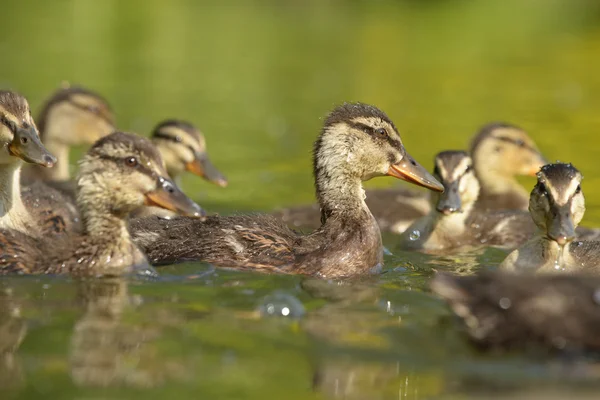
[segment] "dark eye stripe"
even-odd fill
[[[402,146],[400,141],[389,136],[389,135],[384,139],[376,133],[376,129],[368,125],[358,122],[351,122],[347,123],[352,127],[356,129],[361,130],[371,136],[375,137],[380,140],[385,140],[393,147],[398,149]]]
[[[158,175],[153,171],[149,168],[141,163],[138,163],[138,164],[135,169],[146,175],[154,179],[158,179]],[[118,165],[124,165],[125,160],[130,157],[130,156],[122,158],[105,155],[100,155],[99,157],[104,160],[112,161],[113,162]]]
[[[154,133],[153,133],[152,137],[169,141],[179,144],[180,144],[186,147],[195,155],[196,151],[191,145],[184,144],[181,140],[176,139],[178,138],[172,135],[160,132],[156,132]]]
[[[504,136],[494,136],[495,139],[515,145],[515,146],[525,148],[533,152],[538,153],[538,151],[534,148],[528,145],[522,141],[520,140]]]
[[[17,126],[14,122],[7,118],[4,114],[0,116],[0,123],[1,123],[11,130],[11,132],[15,133]]]
[[[106,122],[111,125],[114,125],[112,118],[107,115],[105,115],[99,107],[97,110],[98,111],[94,111],[89,108],[89,106],[80,104],[74,101],[69,101],[70,104],[79,109],[92,114],[98,117]]]

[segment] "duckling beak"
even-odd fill
[[[440,195],[439,200],[436,206],[437,211],[445,215],[449,215],[458,212],[462,212],[462,204],[461,199],[459,193],[459,181],[453,181],[455,182],[445,183],[444,186],[444,192]]]
[[[444,186],[438,181],[422,166],[418,163],[406,152],[404,158],[397,164],[390,165],[387,175],[401,179],[438,192],[444,192]]]
[[[562,206],[558,209],[550,223],[550,227],[548,231],[548,236],[555,241],[561,246],[562,246],[574,240],[576,236],[575,231],[575,226],[570,209],[570,205],[568,202],[566,205]]]
[[[228,184],[226,177],[214,166],[206,154],[207,153],[199,153],[193,161],[186,163],[186,170],[199,176],[200,176],[209,181],[216,184],[221,187],[226,187]]]
[[[45,147],[40,140],[37,130],[33,127],[27,128],[29,129],[18,128],[14,136],[13,141],[9,144],[8,149],[11,156],[19,157],[26,162],[40,165],[49,168],[54,166],[57,160]]]
[[[146,199],[145,204],[149,206],[156,206],[188,216],[203,218],[206,216],[205,211],[197,204],[187,197],[174,183],[167,179],[159,178],[159,185],[157,189],[152,192],[146,194]]]
[[[537,162],[532,162],[534,163],[530,166],[525,175],[535,177],[540,170],[543,166],[549,163],[542,155],[538,153],[537,156]]]

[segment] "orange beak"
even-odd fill
[[[202,208],[190,199],[174,184],[169,180],[160,177],[159,187],[155,190],[145,195],[145,205],[150,206],[155,206],[176,212],[182,215],[204,218],[206,214]]]
[[[210,161],[206,155],[207,154],[198,154],[196,158],[192,161],[185,164],[186,170],[207,180],[210,182],[214,183],[221,187],[226,187],[228,184],[226,177],[219,171],[216,168]]]
[[[535,177],[540,170],[544,165],[548,164],[548,161],[540,154],[538,154],[538,158],[537,163],[532,164],[525,174],[525,175]]]
[[[422,166],[418,163],[407,153],[406,154],[400,163],[390,165],[387,175],[395,177],[438,192],[444,192],[444,186],[438,181]]]

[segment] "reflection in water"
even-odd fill
[[[149,338],[141,328],[124,324],[121,322],[123,312],[129,305],[127,282],[121,279],[105,279],[78,282],[77,299],[85,308],[84,314],[75,324],[70,344],[70,362],[72,379],[77,385],[88,386],[109,386],[117,384],[124,384],[137,387],[151,387],[157,382],[149,371],[144,371],[145,366],[141,363],[142,353],[145,349],[146,342]]]
[[[21,386],[24,380],[18,355],[15,354],[22,342],[27,332],[27,326],[21,315],[21,308],[18,301],[13,296],[12,289],[1,287],[0,290],[0,389],[9,389]]]
[[[418,371],[406,362],[374,361],[348,355],[348,348],[368,349],[385,352],[391,351],[389,340],[381,332],[387,329],[396,330],[402,323],[402,317],[383,319],[377,313],[365,312],[364,306],[376,306],[381,302],[382,290],[371,282],[365,281],[349,283],[311,279],[305,279],[300,286],[314,297],[328,300],[327,304],[307,316],[302,323],[304,330],[323,347],[315,356],[313,382],[313,389],[329,397],[344,399],[378,399],[395,398],[416,400],[439,394],[443,385],[443,374]]]

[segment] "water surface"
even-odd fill
[[[508,120],[527,128],[549,160],[571,161],[586,175],[583,186],[588,208],[585,225],[600,225],[600,165],[597,161],[600,120],[600,9],[593,0],[516,1],[250,1],[58,1],[4,0],[0,31],[0,82],[27,95],[35,111],[62,80],[83,84],[104,94],[115,108],[120,128],[147,134],[161,118],[187,118],[205,131],[212,160],[228,177],[231,185],[224,190],[186,176],[184,189],[208,210],[221,213],[269,209],[314,201],[309,153],[325,113],[341,101],[358,100],[378,105],[393,118],[410,153],[427,167],[439,150],[464,148],[479,126],[491,120]],[[496,249],[438,258],[399,252],[393,236],[383,237],[390,252],[382,275],[351,284],[319,281],[293,276],[273,276],[218,270],[201,263],[162,268],[160,280],[77,283],[55,278],[6,278],[0,281],[0,389],[9,398],[162,398],[166,396],[247,399],[274,398],[427,399],[436,398],[560,398],[564,390],[573,398],[594,389],[595,368],[579,360],[566,363],[518,355],[481,355],[468,346],[443,303],[428,293],[426,284],[436,269],[467,273],[496,266],[506,254]],[[368,182],[369,187],[398,184],[389,177]],[[532,187],[532,179],[523,179],[525,187]]]

